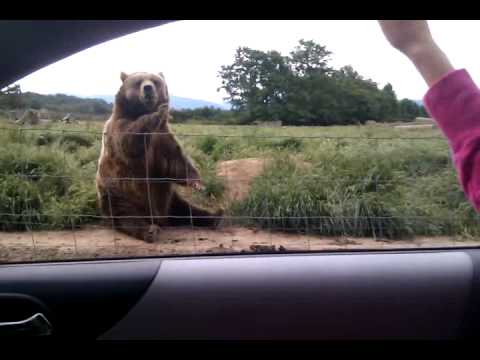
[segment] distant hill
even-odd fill
[[[55,94],[47,95],[30,92],[21,93],[21,99],[24,108],[43,109],[56,112],[65,113],[99,114],[106,114],[111,113],[112,105],[101,99],[82,98],[75,96],[63,94]]]
[[[177,109],[195,109],[205,107],[213,107],[222,109],[226,110],[231,109],[229,105],[224,103],[222,104],[207,101],[198,99],[194,99],[182,97],[172,96],[171,99],[171,104],[172,108]],[[100,99],[105,101],[108,103],[113,103],[114,99],[114,95],[94,95],[86,98],[95,99]]]
[[[44,109],[57,117],[67,113],[87,115],[92,117],[105,116],[111,113],[114,99],[114,95],[96,95],[87,97],[70,94],[40,94],[32,92],[25,92],[20,95],[20,108],[29,108],[37,110]],[[171,100],[172,108],[178,110],[193,110],[206,107],[215,108],[222,110],[230,110],[229,104],[219,104],[203,100],[172,96]]]
[[[228,104],[222,103],[224,104],[215,103],[203,100],[195,99],[181,97],[171,96],[171,104],[172,108],[179,109],[193,109],[205,107],[213,107],[228,110],[231,108]]]

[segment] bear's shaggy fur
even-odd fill
[[[169,116],[169,95],[163,74],[135,73],[128,75],[121,73],[122,84],[116,96],[112,114],[104,127],[104,132],[96,179],[98,201],[102,215],[110,217],[116,229],[134,237],[150,242],[157,241],[162,226],[188,225],[197,226],[217,226],[223,211],[211,212],[190,204],[177,193],[174,187],[174,183],[186,186],[191,186],[198,189],[202,186],[199,173],[191,161],[184,153],[176,138],[171,132],[168,125]]]

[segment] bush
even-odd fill
[[[64,153],[55,140],[56,136],[52,133],[46,133],[38,135],[13,130],[8,132],[15,136],[5,136],[4,150],[0,154],[0,226],[5,231],[41,229],[71,229],[72,224],[77,225],[81,223],[99,221],[94,217],[84,217],[79,215],[97,215],[96,196],[94,182],[87,179],[94,179],[95,167],[81,168],[77,154]]]
[[[238,148],[237,143],[233,140],[227,140],[224,138],[220,138],[209,135],[203,138],[196,145],[204,154],[209,156],[214,162],[221,160],[226,160],[230,159],[234,157]]]
[[[211,136],[206,136],[201,139],[198,145],[198,147],[203,153],[207,155],[211,155],[215,149],[216,146],[218,142],[218,138]]]
[[[57,138],[58,137],[51,133],[43,133],[45,134],[41,134],[37,137],[35,142],[37,146],[42,146],[52,144]]]
[[[64,147],[66,151],[70,152],[74,152],[80,147],[91,147],[93,144],[93,140],[89,137],[85,135],[77,134],[73,133],[69,133],[69,134],[62,135],[60,139],[60,144]]]
[[[316,165],[307,169],[299,166],[285,154],[279,153],[261,176],[255,179],[250,195],[244,201],[234,204],[233,214],[253,218],[246,223],[275,230],[305,232],[329,236],[351,236],[399,239],[420,235],[432,236],[464,233],[479,234],[478,218],[471,207],[465,205],[466,201],[446,155],[419,145],[415,149],[407,145],[381,152],[370,145],[350,144],[331,152],[322,152],[319,148],[312,158]]]
[[[214,175],[210,174],[207,174],[207,175],[203,177],[203,182],[205,186],[204,194],[208,197],[216,199],[220,199],[223,195],[225,190],[225,185],[223,181]]]
[[[284,150],[297,151],[301,151],[303,147],[303,143],[301,139],[295,138],[287,138],[280,141],[272,142],[266,144],[268,148],[269,147],[276,149]]]

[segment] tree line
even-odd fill
[[[373,80],[364,78],[351,66],[345,66],[337,70],[330,66],[331,52],[313,41],[302,40],[286,57],[274,50],[266,52],[245,47],[238,47],[232,64],[222,66],[219,75],[221,79],[221,87],[217,90],[224,89],[228,95],[226,99],[232,106],[232,111],[209,107],[194,109],[172,110],[173,122],[182,122],[193,119],[205,122],[229,124],[247,124],[259,121],[281,121],[286,125],[343,125],[364,123],[370,119],[379,122],[410,121],[420,116],[428,116],[424,107],[409,99],[399,100],[391,84],[387,84],[381,88]],[[0,109],[6,110],[15,109],[42,109],[62,113],[71,113],[95,115],[107,115],[112,111],[112,105],[101,99],[86,99],[62,94],[50,95],[43,95],[30,92],[22,93],[19,85],[12,85],[0,91]]]
[[[101,99],[88,99],[62,94],[48,95],[44,95],[31,92],[27,92],[23,93],[19,85],[15,84],[8,87],[0,91],[0,109],[5,110],[30,109],[37,110],[43,109],[60,113],[75,113],[93,115],[106,115],[112,112],[112,105]]]
[[[223,83],[219,90],[224,89],[229,96],[225,99],[241,117],[248,121],[268,120],[279,121],[289,125],[333,125],[363,123],[369,120],[381,122],[412,120],[419,116],[427,116],[424,107],[409,99],[398,100],[391,84],[385,85],[381,90],[373,80],[364,78],[349,65],[336,70],[329,65],[332,53],[322,46],[312,41],[306,41],[302,39],[288,56],[283,56],[277,51],[262,51],[240,46],[236,51],[234,62],[230,65],[222,66],[219,75]]]

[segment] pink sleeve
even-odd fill
[[[466,195],[476,210],[480,212],[480,91],[465,69],[450,72],[433,85],[428,91],[424,98],[424,103],[429,113],[436,121],[448,141],[453,154],[453,160],[461,184]]]

